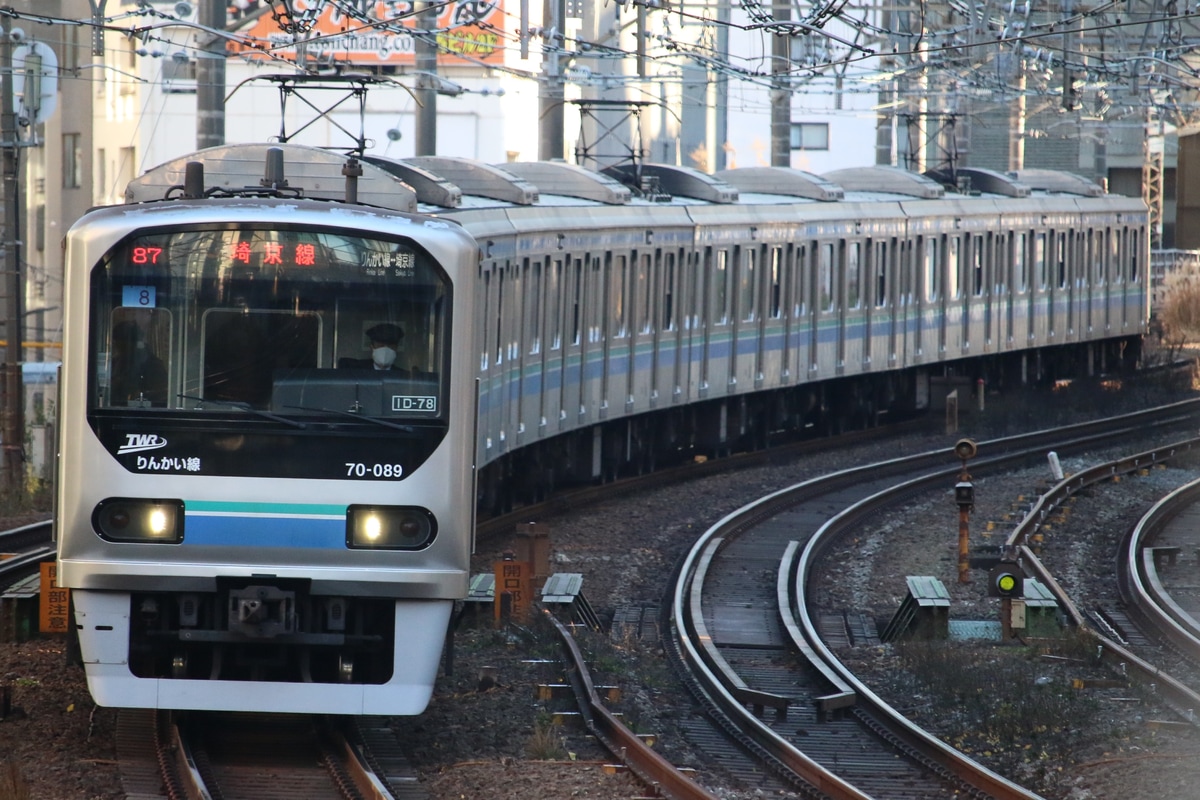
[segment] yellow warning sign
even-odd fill
[[[57,583],[57,562],[49,562],[40,564],[40,596],[39,629],[41,633],[67,633],[69,629],[69,589],[59,587]]]

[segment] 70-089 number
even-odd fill
[[[400,478],[404,472],[401,464],[368,464],[360,462],[345,462],[347,470],[346,476],[353,478]]]

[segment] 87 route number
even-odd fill
[[[399,464],[368,464],[361,462],[345,462],[346,470],[346,477],[353,478],[371,478],[375,479],[400,478],[403,473],[403,467]]]

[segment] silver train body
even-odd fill
[[[56,526],[60,583],[70,589],[89,689],[104,706],[281,712],[419,714],[429,701],[454,603],[467,593],[474,521],[475,365],[467,355],[474,337],[473,291],[479,248],[456,223],[362,206],[294,198],[178,199],[94,210],[78,221],[66,235],[66,299]],[[406,366],[375,370],[370,339],[397,340],[402,332]]]
[[[1060,173],[1030,171],[1017,180],[992,173],[968,173],[979,190],[949,191],[931,179],[889,168],[850,170],[819,178],[789,170],[735,169],[715,179],[676,168],[656,168],[664,197],[629,199],[601,181],[562,165],[503,165],[536,185],[538,202],[494,204],[473,196],[445,214],[462,222],[484,245],[480,292],[480,485],[484,512],[501,511],[562,482],[607,480],[662,464],[764,446],[773,440],[863,427],[932,408],[957,387],[964,407],[980,386],[997,391],[1045,380],[1116,372],[1135,364],[1149,315],[1147,213],[1141,199],[1104,195],[1094,184]],[[454,178],[489,190],[486,169],[460,170]]]
[[[394,691],[405,698],[375,713],[412,713],[424,705],[444,633],[446,600],[466,594],[469,467],[475,467],[477,509],[492,514],[569,482],[607,480],[669,462],[766,445],[773,440],[875,424],[888,416],[927,411],[943,388],[982,381],[990,389],[1122,369],[1135,361],[1149,315],[1147,209],[1140,200],[1109,195],[1068,175],[1032,171],[1017,177],[971,172],[973,191],[948,190],[934,180],[885,167],[843,171],[822,178],[793,170],[745,169],[709,176],[687,169],[645,164],[636,182],[616,169],[604,175],[561,163],[491,165],[451,158],[364,159],[347,171],[344,155],[292,145],[280,146],[286,167],[263,173],[269,145],[234,145],[203,151],[156,168],[129,185],[127,206],[89,214],[68,236],[68,308],[60,526],[61,576],[75,591],[78,624],[93,691],[107,705],[353,712]],[[429,460],[398,481],[302,477],[213,476],[140,470],[98,437],[89,416],[106,376],[88,363],[104,356],[89,277],[118,243],[176,204],[179,224],[214,223],[235,208],[264,222],[288,220],[313,228],[360,215],[362,230],[388,229],[388,212],[338,203],[350,193],[365,205],[411,214],[404,234],[423,241],[454,284],[450,367],[448,433]],[[254,508],[281,519],[292,502],[323,508],[350,532],[349,511],[362,504],[427,507],[438,520],[438,537],[426,548],[401,552],[290,548],[284,540],[248,549],[239,540],[192,548],[191,531],[226,513],[241,518],[232,539],[255,536]],[[292,658],[325,659],[321,669],[287,673],[269,668],[270,641],[237,618],[254,613],[253,592],[274,598],[292,590],[325,619],[329,598],[395,601],[394,660],[409,676],[412,698],[391,684],[363,685],[363,650],[348,652],[323,622],[274,639]],[[108,542],[96,508],[108,498],[182,498],[185,537],[173,545]],[[327,391],[322,403],[261,401],[221,413],[223,435],[241,436],[240,426],[290,424],[257,418],[260,411],[291,419],[298,405],[341,417],[365,411],[306,372],[292,377],[289,393]],[[276,200],[154,202],[186,185],[187,162],[203,163],[209,195],[262,183],[326,201],[319,207]],[[184,652],[178,677],[169,644],[189,643],[180,610],[197,592],[217,610],[201,636],[224,660]],[[407,333],[396,363],[416,375],[429,368],[428,344],[410,348]],[[143,630],[138,645],[155,654],[154,676],[131,666],[131,629]],[[327,369],[354,347],[323,333],[320,366]],[[138,614],[174,616],[165,636],[146,636]],[[178,375],[187,410],[208,395]],[[357,314],[350,324],[360,341],[380,315]],[[240,656],[249,664],[226,679],[224,666]],[[164,437],[160,430],[138,426],[118,433]],[[466,255],[458,225],[478,244]],[[351,191],[344,175],[362,170]],[[419,405],[421,391],[400,393]]]

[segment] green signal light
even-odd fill
[[[1017,581],[1015,577],[1011,574],[1005,573],[997,578],[997,587],[1002,592],[1009,593],[1015,590]]]

